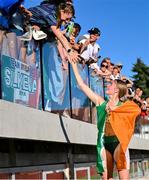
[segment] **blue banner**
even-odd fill
[[[34,65],[30,66],[18,60],[5,55],[2,55],[1,60],[1,79],[2,99],[12,102],[18,103],[21,104],[39,109],[41,109],[41,95],[40,70]]]

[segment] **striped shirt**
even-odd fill
[[[49,27],[53,25],[55,26],[57,25],[56,14],[56,6],[52,4],[46,3],[41,3],[40,5],[35,7],[29,8],[29,12],[30,10],[32,14],[31,20],[30,18],[30,22],[34,25],[39,25],[42,29],[42,27],[45,28]]]

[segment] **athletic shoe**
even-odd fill
[[[32,38],[32,32],[27,32],[21,36],[20,39],[23,41],[30,41]]]
[[[33,37],[35,40],[39,40],[43,39],[47,37],[47,34],[42,31],[34,30],[33,31]]]

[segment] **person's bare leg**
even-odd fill
[[[8,38],[9,53],[10,56],[14,58],[18,59],[18,54],[19,56],[17,45],[17,38],[15,33],[11,32],[12,33],[7,33],[6,37]]]
[[[125,169],[121,170],[118,171],[119,177],[120,180],[129,180],[130,179],[129,174],[129,170]]]
[[[128,148],[125,155],[126,157],[126,161],[127,165],[126,169],[118,170],[118,173],[120,180],[129,180],[130,179],[129,174],[129,172],[130,160]],[[114,154],[114,158],[117,163],[118,158],[119,159],[120,145],[118,145],[115,150]]]
[[[36,62],[36,52],[34,50],[31,55],[31,59],[29,60],[31,60],[31,64],[35,64]]]
[[[3,37],[5,32],[6,31],[0,30],[0,53],[1,53],[3,41]]]
[[[107,164],[107,176],[108,178],[106,179],[112,180],[113,178],[113,174],[114,164],[114,160],[110,152],[106,150],[106,154]]]
[[[21,61],[26,64],[27,64],[26,59],[27,51],[27,47],[25,46],[23,41],[22,40],[21,44],[22,42],[20,50],[21,52]]]
[[[101,176],[102,180],[107,180],[107,163],[106,150],[104,148],[102,152],[102,157],[104,165],[104,171]]]
[[[58,51],[62,61],[62,66],[63,70],[68,70],[68,62],[66,60],[65,52],[63,47],[61,43],[58,41],[57,40],[57,45]]]

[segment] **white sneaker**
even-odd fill
[[[33,37],[35,40],[39,40],[43,39],[47,37],[47,34],[42,31],[33,30]]]
[[[21,40],[24,41],[30,41],[32,38],[32,32],[30,31],[28,32],[27,32],[20,37]]]

